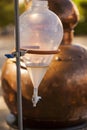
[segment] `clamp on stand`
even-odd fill
[[[24,55],[28,52],[24,50],[20,50],[20,52],[17,52],[15,51],[10,54],[6,54],[4,55],[8,58],[12,58],[24,56]]]

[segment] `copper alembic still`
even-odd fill
[[[72,44],[74,28],[76,26],[79,19],[79,15],[78,10],[75,5],[71,0],[48,0],[49,8],[51,10],[57,15],[59,16],[60,20],[58,19],[59,23],[60,33],[55,28],[57,35],[57,40],[59,39],[59,43],[61,42],[63,30],[62,29],[60,19],[62,22],[64,31],[63,40],[57,51],[55,47],[56,45],[52,46],[52,51],[47,45],[45,49],[44,39],[49,44],[49,42],[54,43],[55,38],[51,37],[48,39],[45,32],[45,37],[41,40],[43,32],[42,33],[40,29],[43,26],[35,26],[35,29],[39,28],[39,30],[33,33],[31,29],[25,32],[27,33],[22,35],[21,32],[27,30],[27,26],[25,27],[23,23],[23,16],[25,19],[24,21],[26,25],[26,20],[28,12],[26,12],[20,17],[21,21],[20,24],[24,26],[20,27],[20,34],[21,36],[20,41],[23,45],[21,46],[21,50],[31,51],[29,49],[34,49],[29,58],[27,52],[21,59],[21,81],[22,87],[23,115],[23,119],[24,129],[40,129],[42,128],[46,130],[47,128],[51,129],[68,130],[75,130],[85,128],[87,125],[87,50],[81,46]],[[18,113],[17,108],[17,101],[16,78],[16,62],[15,58],[7,59],[3,66],[2,71],[2,84],[3,96],[6,103],[10,111],[10,113],[7,118],[7,123],[14,128],[17,128]],[[37,80],[39,75],[41,79],[42,78],[39,72],[30,68],[27,69],[27,66],[31,61],[36,60],[38,64],[38,57],[41,59],[39,60],[50,63],[47,73],[46,71],[44,71],[45,77],[44,75],[42,81],[36,81],[38,85],[39,85],[38,91],[34,88],[35,82],[34,82],[36,71],[37,73],[36,80]],[[34,41],[38,39],[41,42],[43,42],[44,49],[42,52],[39,50],[37,55],[36,52],[40,45],[37,42],[35,48]],[[31,18],[28,24],[32,26],[32,19],[34,19],[33,23],[34,25],[43,19],[36,20],[36,15],[32,15],[28,17]],[[49,25],[47,21],[46,25],[50,27],[53,32],[54,28],[52,23]],[[40,16],[44,7],[43,3],[40,9]],[[40,53],[45,53],[47,59],[40,57],[43,55]],[[31,43],[28,47],[28,40],[32,41],[33,38],[33,46]],[[29,78],[29,72],[35,73],[33,77],[31,73]],[[31,58],[34,53],[36,57]],[[52,57],[53,53],[55,53],[53,60]],[[44,26],[44,31],[47,31],[45,28],[45,23]],[[29,7],[27,6],[27,11],[30,6],[29,2]],[[53,61],[49,62],[50,58]],[[35,0],[33,1],[28,1],[33,3]],[[38,11],[36,7],[35,12]],[[25,40],[23,38],[25,34]],[[31,36],[28,39],[28,35]],[[49,18],[48,22],[51,19]],[[35,93],[36,99],[34,96]],[[45,3],[48,1],[44,1]],[[34,27],[31,28],[34,29]],[[59,38],[60,34],[60,40]],[[50,53],[50,55],[47,54]],[[26,41],[26,46],[25,44]],[[32,76],[32,81],[31,79]]]

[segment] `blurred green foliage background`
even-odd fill
[[[0,29],[3,28],[4,28],[9,25],[14,25],[14,0],[1,0],[0,3]],[[20,6],[20,13],[24,11],[24,6],[22,3]]]
[[[4,28],[9,25],[14,25],[14,1],[12,0],[1,0],[0,3],[0,29],[3,28]],[[87,0],[72,0],[77,6],[79,10],[80,14],[80,20],[76,28],[75,29],[75,35],[87,35]],[[24,6],[22,3],[20,6],[20,13],[24,11]]]
[[[75,34],[78,35],[87,35],[87,0],[73,0],[73,1],[77,6],[79,10],[80,14],[80,20],[76,28],[75,29]]]

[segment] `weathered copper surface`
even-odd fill
[[[75,27],[76,24],[79,18],[79,13],[76,6],[75,5],[71,0],[50,0],[52,1],[48,0],[49,2],[49,8],[53,11],[59,16],[62,21],[64,25],[65,30],[66,28],[69,29],[73,29],[71,28]]]
[[[35,121],[39,120],[43,122],[43,121],[48,122],[46,121],[54,122],[54,121],[58,122],[62,122],[62,126],[64,122],[80,121],[86,118],[87,114],[87,51],[84,49],[80,47],[76,46],[67,45],[65,46],[61,46],[61,51],[59,54],[55,56],[53,61],[49,68],[49,69],[44,78],[39,88],[39,94],[42,98],[42,100],[38,102],[37,107],[33,109],[32,100],[33,87],[27,70],[22,61],[21,64],[21,75],[22,79],[21,84],[22,84],[23,102],[23,114],[25,118],[28,118]],[[16,77],[16,68],[15,61],[8,59],[4,65],[2,72],[2,85],[4,93],[4,98],[10,110],[13,114],[17,114],[17,110],[16,105],[17,107],[17,102]]]

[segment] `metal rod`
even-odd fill
[[[38,55],[36,54],[46,55],[57,54],[61,51],[59,50],[48,51],[44,51],[40,50],[42,51],[38,50],[30,50],[22,48],[19,50],[25,51],[25,53],[28,53]]]
[[[19,130],[23,130],[23,121],[22,117],[23,119],[22,112],[22,94],[21,85],[21,81],[20,66],[20,44],[19,29],[19,0],[14,0],[14,4],[15,14],[15,32],[16,46],[16,59],[17,73],[17,101],[18,105],[17,103],[18,107],[17,105],[18,109],[18,124]]]

